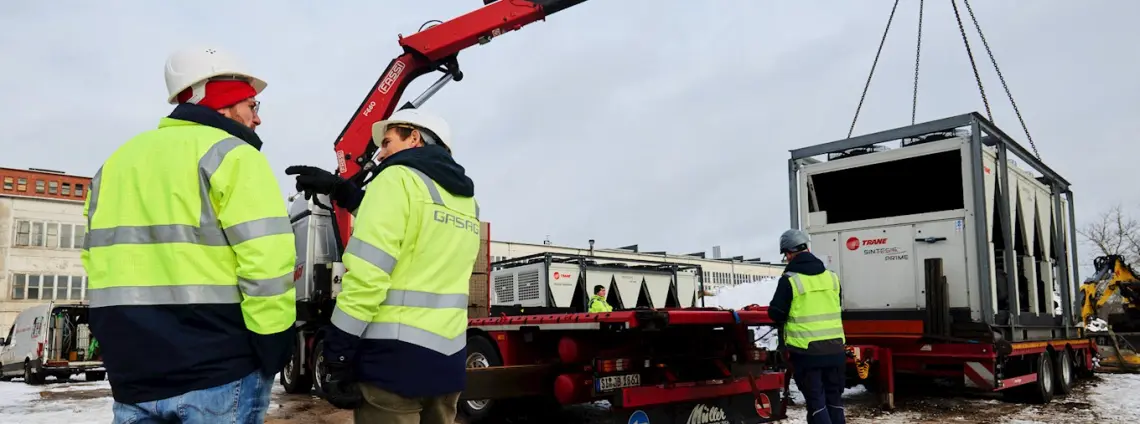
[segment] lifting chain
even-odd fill
[[[971,6],[968,0],[962,0],[982,43],[1031,147],[1035,156],[1040,160],[1040,155],[1019,109],[1000,69]],[[988,119],[993,122],[993,114],[984,87],[957,4],[957,0],[950,0],[967,55],[978,86],[980,95]],[[875,56],[846,138],[851,137],[871,82],[897,8],[899,1],[896,0],[893,5],[884,30]],[[916,123],[918,91],[921,51],[924,0],[919,0],[918,22],[913,89],[911,121],[912,125]]]

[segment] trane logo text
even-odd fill
[[[870,239],[862,240],[862,245],[864,246],[875,245],[881,245],[886,244],[887,240],[887,238],[881,238],[877,239]]]
[[[477,235],[479,234],[479,223],[442,210],[438,210],[434,212],[433,217],[436,222],[453,225],[457,228],[468,230]]]
[[[686,423],[688,424],[715,424],[728,423],[725,412],[721,408],[714,406],[702,405],[696,406],[692,411]]]

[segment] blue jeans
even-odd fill
[[[812,424],[845,424],[845,417],[842,396],[845,384],[845,366],[800,368],[800,366],[794,366],[794,378],[798,389],[804,396],[807,408],[807,423]]]
[[[259,371],[255,371],[241,379],[215,387],[193,391],[170,398],[135,404],[126,404],[117,402],[113,404],[114,424],[147,424],[170,423],[193,424],[262,424],[268,407],[273,380],[271,376],[265,376]]]

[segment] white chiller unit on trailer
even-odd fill
[[[972,113],[794,150],[789,163],[792,228],[802,228],[811,236],[811,250],[841,276],[844,320],[921,320],[926,335],[973,339],[1003,337],[1010,341],[1035,340],[1075,336],[1077,320],[1073,319],[1073,282],[1077,280],[1072,195],[1068,182],[978,113]],[[824,162],[814,157],[828,155]]]
[[[701,285],[701,267],[696,265],[592,256],[560,254],[547,252],[492,263],[490,278],[491,290],[491,316],[497,316],[503,313],[509,315],[547,313],[586,312],[595,286],[605,287],[607,302],[616,310],[643,308],[686,308],[700,305],[697,294]]]

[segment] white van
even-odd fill
[[[6,381],[22,376],[27,384],[42,384],[46,376],[54,376],[58,379],[68,379],[72,374],[84,373],[87,381],[96,381],[106,379],[97,342],[92,338],[88,325],[88,308],[86,304],[48,302],[47,304],[34,306],[20,313],[5,337],[0,339],[0,379]]]

